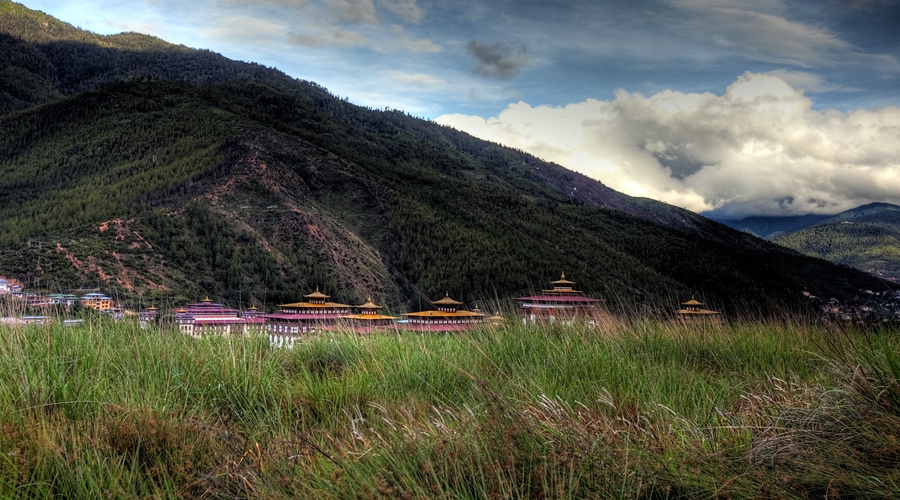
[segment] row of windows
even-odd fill
[[[412,319],[409,323],[418,324],[462,324],[485,323],[484,319],[477,319],[479,320],[471,319],[443,320],[432,320],[416,319]]]
[[[277,324],[270,324],[268,330],[269,332],[276,333],[286,333],[288,334],[305,333],[309,330],[307,326],[300,327],[298,326],[285,325]]]

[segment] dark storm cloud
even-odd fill
[[[477,64],[471,68],[472,73],[479,76],[503,80],[507,80],[519,73],[528,62],[528,56],[525,47],[521,45],[515,45],[498,42],[489,45],[482,44],[475,40],[471,40],[467,45],[468,52],[477,59]]]

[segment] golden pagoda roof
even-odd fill
[[[316,290],[312,293],[303,296],[306,298],[317,299],[326,299],[330,298],[330,296],[320,292],[318,287],[316,287]]]
[[[453,299],[449,295],[448,291],[443,298],[437,301],[432,302],[433,305],[444,306],[456,306],[461,305],[464,303]]]
[[[555,289],[543,290],[544,293],[550,295],[579,295],[582,293],[580,290],[576,290],[571,288],[553,288]]]
[[[339,316],[341,319],[356,320],[366,322],[370,322],[378,320],[396,320],[397,317],[385,315],[377,314],[351,314]]]
[[[685,308],[675,311],[676,314],[682,316],[702,316],[719,315],[718,311],[711,310],[702,308],[703,304],[702,302],[698,301],[692,296],[690,300],[682,303]]]
[[[371,310],[376,309],[383,309],[383,306],[380,306],[374,303],[371,298],[366,299],[368,300],[364,304],[357,306],[356,307],[360,309],[367,309]]]
[[[212,301],[207,295],[205,298],[200,301],[203,303],[211,303]]]
[[[552,281],[551,284],[556,285],[573,285],[576,283],[566,279],[565,276],[564,272],[563,272],[560,279],[555,281]]]
[[[294,303],[278,304],[277,306],[281,308],[308,308],[312,309],[335,308],[349,308],[352,306],[345,304],[330,302],[325,302],[321,303],[315,302],[296,302]]]

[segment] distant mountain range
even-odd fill
[[[900,206],[884,203],[870,203],[832,216],[813,215],[780,218],[770,217],[754,217],[736,221],[720,221],[732,227],[749,232],[805,254],[856,268],[880,277],[900,281]]]
[[[485,309],[502,308],[512,298],[541,290],[563,273],[586,293],[604,298],[613,310],[668,311],[692,295],[725,312],[772,311],[804,306],[803,291],[850,300],[862,289],[885,285],[867,274],[808,257],[676,207],[615,192],[596,181],[535,157],[393,110],[373,110],[349,104],[315,83],[294,79],[276,70],[132,33],[101,37],[6,0],[0,0],[0,274],[49,292],[82,287],[101,288],[135,306],[177,304],[207,296],[229,304],[264,308],[298,299],[317,288],[344,303],[363,303],[368,297],[394,310],[420,307],[446,294]]]
[[[832,217],[829,215],[807,214],[808,215],[779,217],[758,216],[754,216],[736,220],[728,219],[723,219],[712,217],[715,220],[735,229],[740,230],[761,238],[771,239],[783,234],[804,229]]]

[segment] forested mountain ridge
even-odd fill
[[[767,216],[753,216],[737,220],[729,219],[714,219],[728,226],[738,230],[743,231],[758,237],[768,239],[772,239],[784,234],[804,229],[830,218],[830,215],[809,214],[804,215],[779,217]]]
[[[103,36],[80,30],[47,15],[6,0],[0,0],[0,49],[0,63],[7,59],[7,69],[0,77],[0,112],[21,109],[46,102],[63,95],[69,95],[119,81],[159,80],[221,86],[249,84],[264,85],[299,101],[303,107],[313,106],[332,117],[352,121],[372,121],[371,113],[336,99],[316,83],[293,79],[276,70],[251,63],[233,61],[211,52],[174,45],[151,36],[134,33]],[[700,230],[707,222],[690,211],[673,210],[654,201],[632,198],[612,190],[585,176],[544,162],[537,162],[530,175],[569,197],[593,206],[617,209],[640,217],[689,230]],[[495,146],[457,133],[452,140],[465,142],[461,147],[474,149],[470,153],[479,154]],[[402,126],[420,128],[416,133],[426,134],[434,126],[393,111],[392,120],[404,122]],[[270,96],[269,107],[276,105],[285,96]],[[281,110],[259,108],[255,111],[273,111],[277,120]],[[521,154],[523,166],[535,159]]]
[[[881,277],[900,280],[900,206],[884,203],[871,203],[841,213],[821,221],[811,226],[772,238],[774,242],[802,253],[859,269]]]
[[[103,36],[88,33],[8,1],[0,1],[0,272],[33,286],[53,290],[98,285],[136,303],[172,303],[208,295],[232,304],[265,306],[295,300],[317,287],[346,303],[361,303],[369,296],[394,308],[419,307],[445,293],[487,309],[511,297],[541,289],[564,272],[584,291],[606,298],[612,307],[665,309],[694,293],[726,311],[797,305],[803,288],[823,296],[851,297],[859,288],[879,286],[873,277],[795,253],[680,209],[649,200],[631,198],[559,166],[399,112],[367,110],[337,98],[318,85],[290,78],[279,71],[135,34]]]

